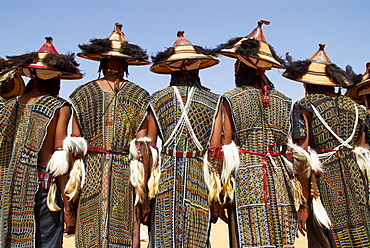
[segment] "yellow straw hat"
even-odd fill
[[[58,77],[61,79],[81,79],[82,75],[78,68],[79,64],[74,59],[74,54],[59,54],[52,44],[52,37],[45,37],[46,42],[38,51],[17,56],[7,56],[8,60],[6,61],[8,65],[0,73],[0,83],[13,77],[16,73],[20,73],[22,75],[33,78],[37,77],[41,79],[49,79],[54,77]]]
[[[8,77],[7,80],[1,81],[0,84],[0,97],[4,99],[4,100],[8,100],[17,96],[23,94],[25,88],[25,84],[22,78],[19,74],[20,73],[14,73],[12,77]],[[0,58],[0,71],[7,67],[7,63],[4,59]]]
[[[145,50],[138,46],[133,44],[128,43],[122,30],[122,24],[116,22],[115,29],[109,37],[105,39],[91,39],[89,44],[78,45],[82,52],[77,54],[77,56],[90,60],[99,61],[103,58],[118,58],[125,59],[129,65],[147,65],[151,63],[147,60],[148,56]]]
[[[290,56],[287,54],[287,59],[290,64],[286,66],[286,70],[283,74],[284,77],[300,82],[320,85],[333,86],[348,87],[352,85],[352,82],[350,81],[346,72],[331,62],[324,50],[326,44],[319,44],[319,49],[310,59],[302,61],[297,61],[293,62]]]
[[[216,51],[221,54],[233,58],[238,59],[247,65],[255,69],[268,70],[272,68],[285,68],[284,61],[277,56],[272,46],[267,43],[262,30],[262,24],[268,25],[271,23],[268,21],[262,20],[258,22],[258,26],[248,35],[244,37],[233,38],[226,43],[217,46]]]
[[[369,88],[370,80],[370,62],[367,62],[366,65],[366,70],[365,72],[359,81],[361,81],[353,87],[347,91],[345,95],[348,96],[358,103],[360,104],[364,104],[364,100],[363,98],[367,96],[365,95],[370,95],[370,86]]]
[[[150,69],[152,72],[160,74],[170,74],[171,71],[203,69],[213,66],[219,63],[216,54],[213,50],[209,49],[202,48],[202,47],[193,45],[190,41],[184,38],[184,31],[178,31],[177,34],[178,39],[175,42],[172,47],[168,48],[164,52],[160,52],[156,55],[152,57],[153,64]]]

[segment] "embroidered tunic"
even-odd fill
[[[316,177],[319,188],[321,200],[326,211],[332,223],[331,235],[337,247],[370,247],[370,212],[368,201],[367,181],[362,175],[352,150],[340,150],[329,157],[321,161],[323,164],[323,173]],[[312,108],[311,104],[315,107],[328,125],[339,137],[346,140],[350,135],[355,127],[355,132],[353,139],[348,142],[353,148],[363,132],[363,121],[365,118],[365,110],[346,96],[340,96],[335,99],[323,94],[312,94],[295,103],[292,114],[293,128],[293,139],[305,138],[308,131],[310,136],[309,144],[311,148],[330,150],[341,144],[330,132],[317,117]],[[312,114],[309,130],[306,129],[302,113],[303,108]],[[354,127],[355,121],[355,104],[359,112],[359,120],[358,125]],[[314,240],[318,237],[311,237],[309,228],[308,238]]]
[[[76,247],[131,247],[132,243],[133,219],[133,188],[130,182],[130,171],[128,153],[130,141],[135,138],[141,124],[144,120],[149,103],[149,94],[136,84],[126,81],[124,86],[118,93],[112,92],[106,92],[101,89],[97,82],[93,81],[76,88],[70,97],[77,115],[82,135],[87,141],[89,146],[95,147],[117,152],[122,154],[112,154],[101,152],[93,152],[89,151],[84,160],[86,168],[86,180],[80,196],[80,206],[78,220],[78,226],[76,238]]]
[[[240,152],[239,172],[236,179],[235,192],[235,209],[231,208],[231,214],[237,219],[230,221],[236,225],[229,224],[230,235],[236,237],[237,241],[231,238],[232,247],[293,247],[295,239],[297,217],[293,202],[292,184],[289,175],[280,155],[267,157]],[[267,100],[271,103],[271,107],[263,107],[263,92],[250,86],[242,86],[225,93],[225,97],[231,106],[237,141],[240,148],[252,152],[263,154],[278,154],[286,141],[289,128],[289,113],[291,106],[291,100],[276,90],[271,90]]]
[[[209,91],[197,88],[184,86],[168,87],[153,94],[151,100],[159,125],[160,133],[163,141],[162,154],[161,177],[159,184],[159,191],[152,211],[153,227],[150,247],[209,247],[210,213],[208,198],[208,191],[203,174],[203,158],[204,151],[208,146],[212,131],[213,121],[218,106],[219,96]]]
[[[38,153],[42,146],[47,133],[47,129],[56,111],[68,102],[61,98],[45,95],[36,100],[33,104],[27,105],[18,103],[16,98],[10,100],[5,103],[0,111],[0,154],[1,168],[0,177],[1,203],[0,207],[1,211],[0,242],[0,247],[35,247],[35,220],[34,211],[35,197],[38,187],[38,174],[37,165]]]

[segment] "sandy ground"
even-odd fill
[[[211,227],[211,242],[212,248],[227,248],[228,246],[227,224],[221,221],[219,221]],[[307,239],[301,236],[301,237],[296,240],[295,247],[298,248],[306,248],[307,246]],[[65,237],[64,239],[64,243],[63,247],[69,248],[73,248],[74,246],[74,237],[72,236],[70,237]],[[148,242],[143,241],[142,240],[141,245],[142,248],[146,248],[148,244]],[[147,231],[146,227],[144,226],[143,228],[145,232]]]

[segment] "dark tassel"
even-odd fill
[[[255,39],[247,39],[242,42],[240,46],[236,51],[236,52],[245,56],[257,56],[258,50],[259,52],[260,45],[259,41]]]
[[[124,42],[123,41],[122,46],[119,52],[130,56],[136,60],[147,60],[148,58],[147,52],[139,46],[134,44],[129,44],[128,42]]]
[[[198,53],[206,55],[217,56],[217,54],[214,49],[203,48],[200,46],[194,46],[194,48],[196,51]]]
[[[77,74],[81,74],[78,68],[79,64],[75,61],[74,57],[74,53],[64,55],[55,53],[48,53],[43,60],[44,63],[51,67],[54,67],[61,71],[66,72]]]
[[[279,63],[285,67],[286,67],[286,63],[285,62],[281,57],[276,54],[276,52],[273,47],[269,44],[268,44],[272,55],[275,60],[279,62]]]
[[[225,43],[224,43],[217,45],[215,49],[214,50],[215,53],[221,53],[219,52],[223,49],[229,49],[233,47],[236,43],[240,41],[243,37],[235,37],[237,38],[233,38],[229,40]]]
[[[328,64],[325,69],[325,74],[334,81],[334,83],[338,84],[341,86],[351,86],[349,82],[349,84],[344,81],[347,80],[348,80],[347,75],[343,70],[334,64]]]
[[[293,80],[302,78],[302,76],[306,74],[308,70],[308,68],[311,63],[312,62],[307,60],[303,61],[300,61],[292,62],[291,57],[288,55],[287,59],[289,63],[290,64],[286,66],[286,69],[283,75]]]
[[[354,86],[355,86],[361,82],[363,74],[362,76],[362,74],[358,74],[354,73],[353,68],[349,65],[347,65],[346,67],[346,71],[347,77],[351,82],[353,87]]]
[[[78,46],[82,51],[83,53],[90,54],[99,54],[110,51],[112,49],[111,42],[108,38],[104,39],[91,39],[90,42],[92,44],[88,44],[78,45]]]
[[[173,47],[169,47],[171,48],[168,48],[164,51],[163,52],[159,52],[154,56],[150,57],[152,58],[152,62],[155,64],[162,62],[166,60],[175,53],[175,49]]]

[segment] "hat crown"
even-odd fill
[[[38,51],[38,52],[43,53],[55,53],[59,54],[55,48],[52,44],[53,38],[49,36],[50,37],[45,37],[46,42],[43,45]]]
[[[320,44],[319,45],[319,50],[309,59],[319,63],[331,62],[329,58],[324,50],[324,49],[326,45],[327,44],[322,43]]]
[[[112,33],[112,34],[107,38],[113,42],[116,41],[120,42],[124,42],[126,41],[124,33],[123,34],[122,29],[123,25],[119,23],[115,23],[115,29]]]
[[[250,34],[245,37],[250,38],[252,38],[260,40],[266,42],[266,40],[263,33],[262,28],[262,24],[268,25],[271,23],[268,21],[264,20],[260,20],[258,23],[258,25]]]
[[[184,37],[184,31],[178,31],[177,34],[178,39],[177,39],[173,45],[173,46],[186,45],[192,45],[192,43],[188,40],[185,38]]]

